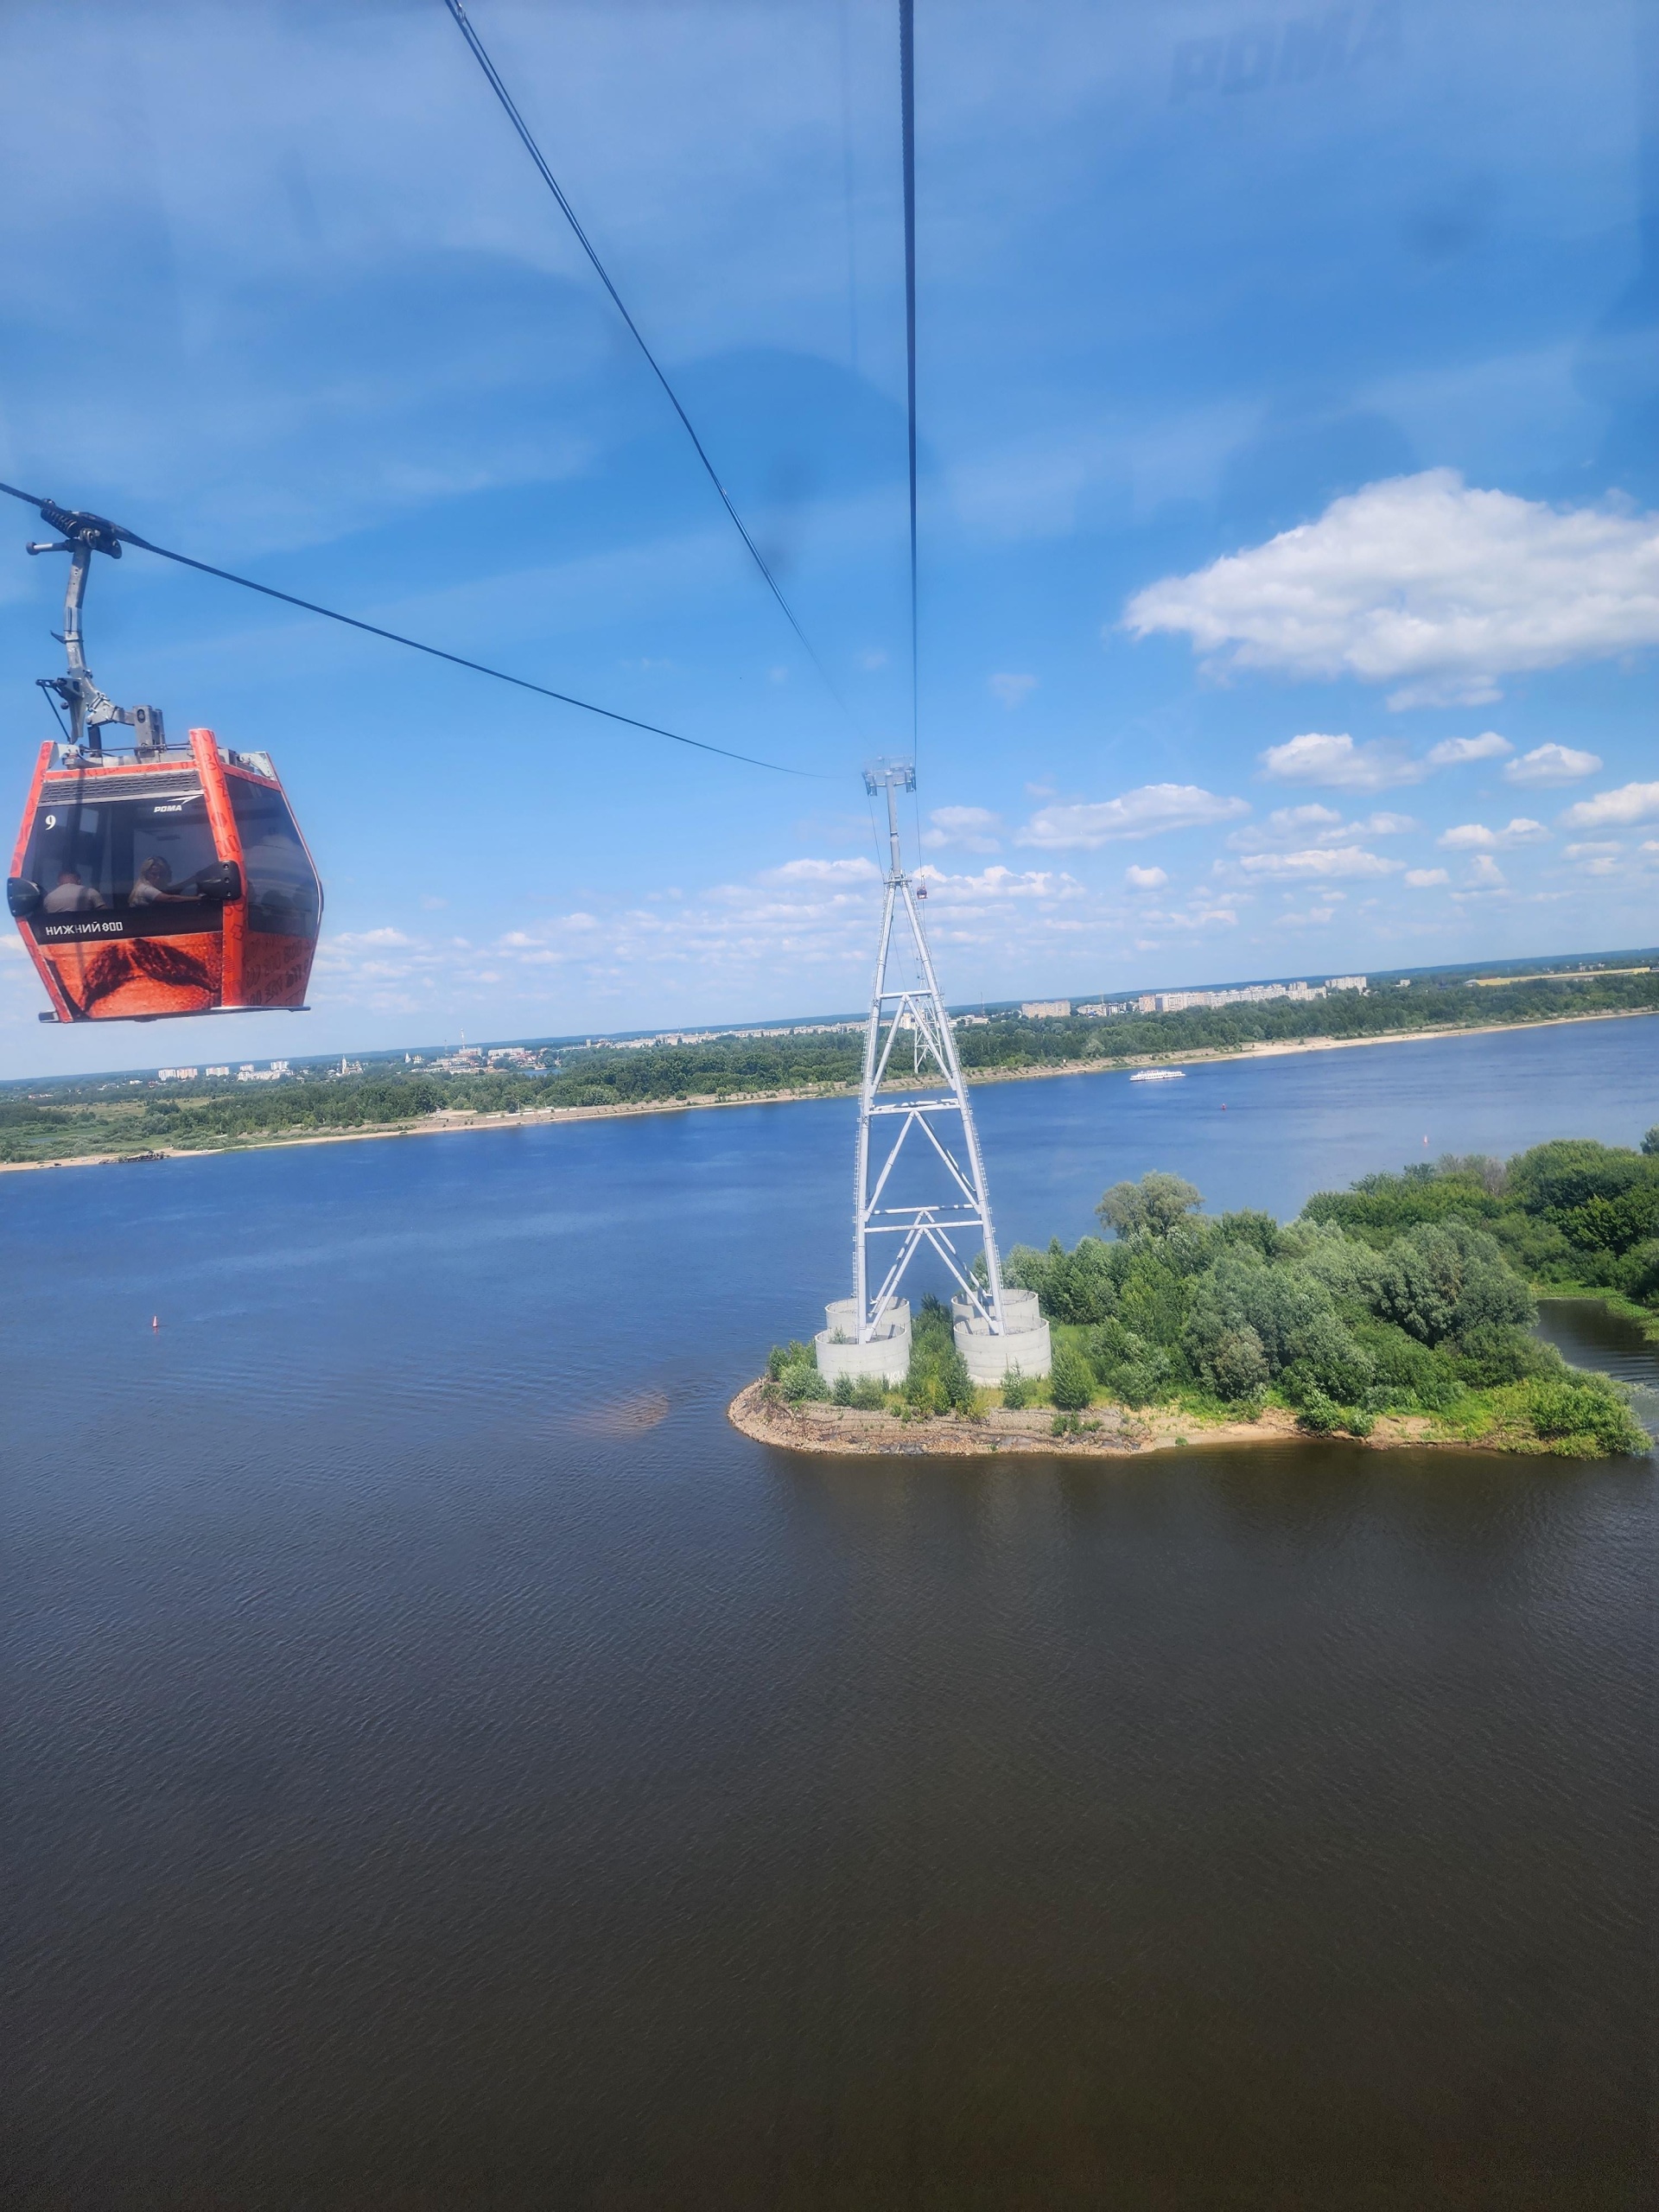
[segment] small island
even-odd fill
[[[1001,1389],[975,1388],[955,1341],[949,1309],[930,1297],[915,1319],[908,1375],[896,1389],[873,1381],[825,1382],[810,1342],[774,1347],[766,1375],[740,1392],[728,1414],[743,1433],[797,1451],[893,1455],[1031,1452],[1118,1456],[1203,1443],[1344,1435],[1375,1447],[1456,1447],[1580,1458],[1646,1453],[1652,1447],[1617,1382],[1569,1365],[1532,1332],[1538,1294],[1599,1298],[1659,1337],[1659,1126],[1634,1151],[1575,1139],[1549,1142],[1510,1160],[1453,1155],[1315,1196],[1290,1224],[1250,1210],[1205,1217],[1199,1192],[1178,1176],[1156,1172],[1106,1191],[1096,1209],[1106,1236],[1010,1253],[1005,1279],[1035,1295],[1052,1337],[1052,1372],[1039,1382],[1015,1375]]]

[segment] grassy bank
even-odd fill
[[[443,1117],[736,1102],[747,1098],[834,1095],[856,1085],[862,1040],[849,1034],[715,1039],[701,1044],[636,1051],[598,1047],[545,1053],[536,1067],[445,1072],[392,1063],[342,1075],[322,1067],[259,1085],[202,1079],[165,1087],[111,1082],[9,1085],[0,1090],[0,1162],[12,1165],[166,1151],[213,1150],[245,1143],[442,1125]],[[958,1028],[958,1048],[969,1079],[990,1080],[1072,1068],[1100,1068],[1325,1042],[1355,1043],[1418,1034],[1659,1011],[1659,974],[1569,976],[1482,988],[1418,982],[1407,989],[1342,994],[1307,1004],[1278,1001],[1157,1015],[1027,1021],[1010,1016]]]
[[[1570,1366],[1534,1333],[1535,1281],[1554,1271],[1549,1287],[1608,1298],[1651,1325],[1659,1317],[1659,1128],[1637,1152],[1577,1141],[1544,1145],[1508,1161],[1454,1158],[1317,1197],[1290,1224],[1250,1211],[1205,1217],[1198,1192],[1175,1176],[1154,1173],[1107,1192],[1099,1208],[1105,1236],[1009,1254],[1007,1281],[1036,1292],[1053,1342],[1052,1372],[1039,1383],[1016,1376],[1000,1392],[975,1391],[954,1344],[947,1311],[930,1299],[915,1319],[909,1376],[898,1390],[823,1382],[810,1346],[798,1342],[773,1351],[768,1383],[780,1406],[826,1400],[912,1423],[1039,1405],[1052,1409],[1054,1436],[1084,1435],[1105,1412],[1177,1416],[1194,1433],[1287,1414],[1303,1433],[1370,1437],[1384,1424],[1389,1441],[1459,1443],[1508,1451],[1590,1458],[1649,1449],[1620,1384]]]

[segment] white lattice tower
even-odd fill
[[[886,794],[890,856],[864,1055],[855,1172],[855,1308],[860,1344],[870,1342],[882,1318],[897,1302],[899,1288],[912,1257],[925,1244],[941,1255],[970,1310],[997,1337],[1005,1328],[1001,1268],[979,1144],[950,1023],[938,987],[918,904],[918,887],[903,869],[895,793],[916,789],[912,763],[880,761],[864,772],[868,791]],[[894,1169],[912,1137],[931,1159],[944,1195],[931,1204],[898,1205],[883,1202]],[[882,1096],[897,1044],[907,1036],[917,1085],[911,1095]],[[957,1247],[960,1237],[976,1237],[982,1247],[987,1280],[980,1284]],[[895,1133],[883,1149],[883,1131],[891,1124]]]

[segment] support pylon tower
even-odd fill
[[[940,994],[917,900],[920,891],[902,866],[896,794],[916,788],[913,763],[880,760],[863,772],[868,792],[886,795],[890,857],[864,1054],[855,1171],[855,1309],[860,1344],[869,1343],[892,1307],[912,1258],[925,1243],[942,1256],[969,1310],[994,1336],[1003,1336],[1005,1325],[1001,1271],[979,1144],[950,1022]],[[931,1149],[945,1194],[934,1204],[884,1204],[890,1178],[913,1132]],[[917,1091],[899,1097],[881,1096],[900,1039],[909,1040]],[[965,1261],[956,1240],[976,1236],[982,1248],[986,1281],[976,1280],[970,1249]],[[882,1125],[896,1122],[896,1133],[878,1162]]]

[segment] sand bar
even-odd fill
[[[1121,1459],[1222,1445],[1339,1442],[1366,1449],[1503,1450],[1495,1440],[1476,1444],[1435,1435],[1431,1416],[1378,1415],[1370,1438],[1319,1435],[1299,1428],[1292,1413],[1268,1406],[1255,1421],[1201,1422],[1190,1413],[1166,1407],[1134,1411],[1118,1406],[1095,1407],[1081,1417],[1082,1429],[1055,1436],[1051,1409],[994,1408],[976,1420],[951,1414],[906,1421],[898,1415],[810,1402],[791,1407],[770,1395],[763,1379],[742,1389],[727,1408],[730,1424],[753,1440],[803,1453],[875,1457],[1034,1455]]]

